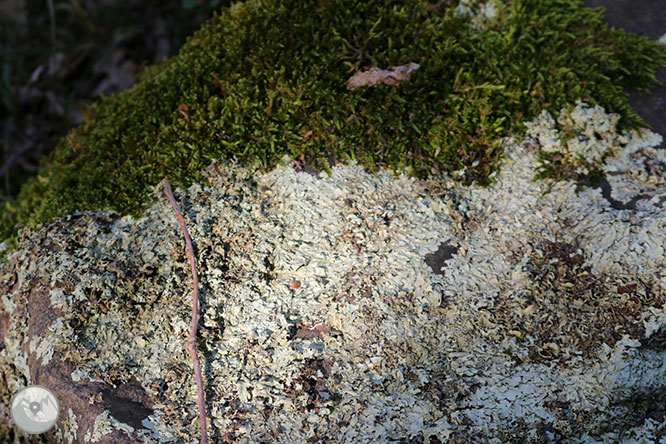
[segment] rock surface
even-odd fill
[[[532,139],[503,141],[509,159],[490,189],[460,186],[445,176],[421,182],[384,171],[373,177],[354,164],[334,167],[331,175],[313,176],[286,166],[264,175],[233,164],[213,164],[207,172],[212,184],[176,191],[197,255],[202,301],[199,344],[211,437],[222,442],[517,442],[652,442],[666,436],[666,310],[666,276],[663,240],[666,236],[665,153],[652,149],[662,138],[651,132],[617,135],[613,117],[579,103],[568,121],[555,122],[544,114],[529,125]],[[107,212],[77,214],[51,221],[38,231],[22,230],[20,246],[0,268],[0,360],[10,393],[32,383],[47,386],[60,398],[61,417],[46,439],[57,443],[199,442],[195,387],[186,344],[190,312],[191,279],[182,234],[165,196],[157,194],[158,201],[139,221]],[[539,149],[556,150],[598,160],[607,149],[615,154],[601,163],[609,189],[582,188],[571,181],[551,184],[533,181]],[[562,144],[561,125],[574,132],[575,143]],[[615,208],[604,194],[619,203],[635,200],[632,208]]]

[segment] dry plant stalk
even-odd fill
[[[163,180],[164,190],[175,212],[185,237],[188,255],[190,262],[193,279],[192,308],[192,317],[187,348],[192,359],[198,392],[198,402],[202,444],[207,444],[207,431],[205,405],[202,379],[200,367],[196,351],[196,336],[199,317],[198,308],[198,279],[192,244],[188,231],[186,227],[184,217],[172,193],[170,181],[165,177]]]

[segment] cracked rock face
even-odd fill
[[[198,350],[204,376],[210,437],[221,442],[375,442],[385,440],[428,442],[614,442],[633,439],[651,442],[666,435],[666,332],[665,207],[666,187],[659,177],[665,154],[654,149],[661,136],[648,132],[617,135],[612,117],[579,103],[569,125],[579,129],[575,143],[566,146],[602,162],[607,188],[579,188],[571,180],[550,184],[531,181],[538,167],[535,146],[505,139],[508,160],[491,188],[462,187],[446,177],[419,181],[384,171],[373,177],[354,164],[334,167],[331,174],[314,176],[285,166],[263,175],[234,164],[213,163],[207,173],[211,183],[175,191],[194,244],[201,288],[201,310]],[[45,438],[57,443],[199,442],[195,381],[185,344],[189,329],[192,282],[183,237],[166,197],[158,194],[158,201],[139,221],[107,212],[86,212],[54,220],[37,231],[23,229],[19,248],[0,269],[0,362],[7,387],[2,401],[27,384],[48,386],[60,399],[61,417]],[[543,115],[529,125],[534,145],[555,150],[561,135],[550,117]],[[613,147],[614,157],[603,158],[604,147]]]

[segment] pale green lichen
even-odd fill
[[[78,426],[75,414],[70,407],[67,413],[67,418],[59,422],[59,426],[55,430],[55,435],[61,443],[72,444],[76,438],[78,429]],[[62,417],[63,412],[59,413]]]
[[[95,418],[93,427],[87,431],[84,437],[84,443],[94,443],[98,441],[104,436],[112,432],[114,427],[110,419],[110,412],[107,410],[105,410]]]
[[[50,300],[53,307],[61,310],[65,310],[73,303],[79,302],[88,300],[87,298],[80,289],[78,286],[72,294],[69,294],[62,289],[54,288],[50,289]],[[61,269],[66,269],[70,263],[61,264]],[[54,274],[51,284],[51,286],[55,285],[56,274]]]
[[[546,109],[533,121],[524,123],[527,129],[526,134],[538,143],[538,154],[540,165],[534,179],[573,179],[580,183],[591,183],[596,187],[603,176],[612,182],[619,181],[613,188],[619,190],[636,187],[617,175],[627,173],[635,180],[639,180],[655,190],[665,182],[660,166],[666,159],[664,155],[653,147],[661,143],[662,136],[645,129],[637,130],[620,130],[618,126],[620,119],[619,114],[609,113],[599,106],[592,106],[578,99],[575,105],[563,108],[556,120]],[[630,159],[637,156],[644,159],[643,168],[637,169],[631,166],[634,161]]]
[[[619,114],[607,113],[598,105],[592,107],[579,100],[573,110],[562,109],[557,120],[545,109],[534,121],[526,123],[527,135],[539,140],[543,151],[549,153],[559,153],[580,164],[598,164],[608,157],[616,154],[629,142],[629,135],[617,132],[617,125],[620,119]]]
[[[149,442],[152,437],[160,443],[178,442],[178,440],[173,430],[164,419],[165,413],[158,408],[164,408],[164,405],[155,405],[153,413],[147,418],[146,418],[141,422],[145,429],[139,429],[137,433]]]
[[[16,370],[13,374],[17,377],[12,379],[8,388],[14,392],[18,391],[23,386],[32,385],[32,380],[30,374],[30,369],[28,364],[27,357],[21,350],[22,343],[28,339],[24,336],[27,320],[22,318],[12,317],[4,338],[4,346],[0,351],[0,358],[5,362],[11,363]],[[24,381],[20,381],[21,377]]]
[[[1,294],[0,299],[2,302],[4,308],[3,312],[4,311],[10,315],[13,313],[16,308],[16,302],[11,298],[10,298],[8,294]]]
[[[99,380],[98,380],[91,376],[87,371],[80,369],[75,369],[70,375],[72,379],[74,382],[78,382],[84,380],[90,381],[93,382],[104,382]]]
[[[51,335],[44,337],[39,336],[35,335],[30,340],[29,346],[29,350],[32,354],[36,352],[38,357],[41,359],[42,365],[45,365],[49,363],[53,355],[53,347],[56,342]]]
[[[67,336],[65,335],[72,330],[64,325],[62,316],[55,320],[52,324],[47,327],[49,334],[44,337],[36,335],[30,339],[29,350],[32,353],[36,353],[38,358],[40,358],[42,365],[45,365],[49,363],[53,357],[54,347],[57,342],[56,338]]]
[[[646,338],[650,337],[654,334],[662,330],[666,330],[666,310],[659,310],[655,308],[651,308],[650,310],[643,315],[643,321],[645,328],[645,334]],[[660,280],[661,291],[666,292],[666,276]]]
[[[498,0],[490,0],[486,1],[474,0],[460,0],[454,11],[456,15],[464,18],[468,18],[473,28],[478,30],[487,28],[495,23],[495,19],[503,7],[503,3]]]

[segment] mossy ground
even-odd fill
[[[501,137],[524,133],[522,122],[536,117],[544,107],[554,113],[580,98],[621,115],[622,129],[645,125],[628,104],[625,88],[645,89],[656,85],[655,68],[666,63],[665,46],[602,24],[603,10],[585,9],[579,0],[506,0],[484,30],[473,29],[466,19],[454,15],[455,2],[319,0],[315,2],[252,0],[224,9],[187,41],[178,56],[145,70],[140,81],[132,90],[100,100],[89,112],[83,124],[61,139],[53,153],[43,162],[40,174],[25,185],[15,203],[6,203],[0,217],[0,238],[15,243],[16,224],[36,224],[77,210],[109,208],[121,214],[140,215],[150,202],[149,189],[167,175],[177,187],[205,180],[199,172],[214,158],[232,158],[268,170],[279,164],[284,155],[303,156],[311,166],[329,171],[331,161],[356,160],[371,172],[384,165],[417,177],[466,169],[460,181],[488,185],[502,162]],[[386,85],[347,91],[346,80],[356,71],[376,66],[386,68],[412,62],[421,64],[409,81],[397,87]]]

